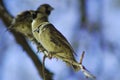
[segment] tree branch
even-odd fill
[[[83,28],[87,28],[86,24],[87,26],[87,17],[86,4],[86,0],[79,0],[80,2],[80,7],[81,19],[81,26],[79,27]]]
[[[42,64],[37,56],[32,50],[30,46],[28,44],[26,40],[20,33],[16,33],[15,31],[11,31],[11,32],[15,38],[16,42],[21,46],[22,46],[22,48],[26,51],[27,55],[31,58],[38,71],[40,76],[43,78],[42,68]],[[11,23],[13,18],[11,14],[10,16],[10,14],[6,9],[2,1],[3,0],[0,0],[0,17],[3,21],[5,23],[6,27],[10,26]],[[45,68],[46,80],[53,80],[52,77],[53,77],[53,73],[49,71],[49,70]]]

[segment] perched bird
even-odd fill
[[[48,53],[48,57],[52,58],[53,57],[60,59],[67,63],[69,65],[73,66],[73,67],[75,71],[79,71],[80,69],[80,67],[72,64],[68,62],[66,62],[66,60],[64,59],[66,59],[75,63],[77,63],[77,62],[74,57],[74,53],[75,53],[73,49],[70,44],[64,36],[55,28],[53,24],[52,24],[48,21],[48,17],[51,12],[54,9],[50,6],[48,7],[44,7],[44,12],[46,12],[46,14],[45,15],[41,15],[42,12],[38,11],[37,10],[35,14],[33,14],[32,28],[32,32],[35,38],[45,49]]]
[[[12,22],[9,28],[11,30],[15,30],[15,31],[20,33],[26,37],[28,39],[37,45],[37,47],[39,50],[40,51],[44,51],[45,50],[41,45],[41,44],[37,42],[35,38],[33,36],[31,26],[32,21],[33,17],[32,14],[35,12],[33,10],[30,10],[22,12],[15,17]]]
[[[32,33],[31,24],[33,19],[33,15],[31,14],[34,14],[35,11],[33,10],[29,10],[27,11],[22,12],[15,17],[12,22],[9,28],[10,29],[12,29],[22,34],[28,39],[36,44],[39,51],[43,51],[42,52],[46,50],[41,46],[41,44],[37,42]],[[36,11],[40,11],[41,12],[41,16],[43,15],[47,15],[45,14],[49,12],[45,12],[44,8],[45,10],[45,8],[51,6],[48,4],[43,4],[39,6]]]
[[[22,12],[15,17],[12,22],[9,28],[14,30],[22,34],[31,40],[35,39],[34,38],[33,35],[31,31],[33,31],[31,29],[32,15],[31,14],[35,11],[31,10],[30,11],[26,11]]]
[[[42,4],[44,5],[40,5],[36,11],[33,10],[25,11],[17,15],[17,17],[13,19],[11,26],[10,25],[9,29],[13,29],[18,32],[22,34],[27,38],[32,41],[37,45],[39,51],[41,51],[50,58],[54,57],[62,60],[68,64],[72,66],[73,66],[74,70],[77,71],[81,69],[84,74],[88,77],[94,78],[94,76],[89,73],[82,64],[82,57],[79,64],[78,62],[77,62],[74,57],[74,51],[71,46],[70,44],[64,36],[50,23],[49,24],[48,17],[53,9],[53,7],[52,7],[48,4]],[[32,23],[32,27],[31,25]],[[44,60],[43,61],[44,63]]]

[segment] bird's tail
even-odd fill
[[[76,71],[76,72],[80,70],[81,68],[81,67],[77,65],[73,65],[78,63],[74,58],[67,61],[63,61],[66,62],[67,65],[73,67],[74,71]],[[72,62],[72,63],[71,64],[71,62]]]

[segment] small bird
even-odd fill
[[[15,17],[12,22],[9,28],[14,30],[22,34],[31,40],[35,39],[34,38],[33,35],[31,31],[33,31],[31,29],[32,15],[31,14],[35,11],[31,10],[28,10],[30,11],[26,11],[22,12]]]
[[[17,15],[13,20],[9,28],[8,29],[12,30],[12,29],[16,31],[17,32],[21,33],[22,34],[28,39],[37,45],[38,52],[39,51],[40,51],[44,52],[45,50],[41,45],[39,42],[38,44],[38,40],[37,42],[32,33],[31,24],[34,16],[32,15],[36,12],[33,10],[26,10],[28,11],[24,11]],[[51,5],[47,4],[43,4],[39,6],[36,11],[40,11],[41,12],[41,16],[47,13],[49,12],[45,12],[44,8],[45,10],[45,7],[49,7]]]
[[[55,28],[53,24],[52,24],[48,21],[48,17],[51,12],[54,9],[51,6],[45,7],[44,8],[42,11],[44,11],[43,13],[47,12],[46,13],[43,17],[43,14],[41,17],[41,13],[43,12],[39,11],[36,11],[35,15],[34,13],[33,15],[32,28],[32,32],[35,38],[45,49],[48,53],[48,57],[50,58],[54,57],[62,60],[68,64],[69,65],[73,66],[73,67],[75,71],[79,71],[80,69],[80,67],[67,62],[66,62],[65,58],[66,59],[73,62],[77,63],[77,62],[74,57],[74,53],[75,53],[73,49],[67,39]]]
[[[94,76],[88,72],[82,64],[82,58],[80,59],[80,63],[77,62],[74,57],[74,53],[75,53],[70,44],[64,36],[48,21],[48,17],[53,9],[53,7],[52,7],[48,4],[43,4],[39,6],[36,11],[32,10],[25,11],[17,15],[17,17],[13,19],[11,26],[10,25],[9,29],[13,29],[18,32],[22,34],[27,38],[32,41],[36,44],[39,51],[41,51],[50,58],[54,57],[62,60],[73,67],[75,71],[79,71],[81,69],[84,74],[88,77],[94,78]],[[32,27],[31,25],[32,22]],[[43,61],[44,63],[44,60]]]
[[[33,18],[32,14],[35,12],[33,10],[30,10],[22,12],[15,17],[12,22],[9,28],[7,28],[11,30],[15,30],[15,31],[20,33],[25,36],[25,37],[31,41],[36,44],[39,51],[44,51],[45,50],[41,45],[41,44],[37,42],[35,38],[33,36],[32,32],[31,25]]]

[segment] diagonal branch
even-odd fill
[[[42,68],[42,64],[37,56],[32,50],[30,46],[28,44],[25,38],[20,34],[15,32],[16,31],[11,31],[11,32],[15,38],[17,43],[21,46],[22,46],[22,48],[26,51],[27,55],[31,58],[38,71],[40,76],[43,78]],[[2,1],[3,0],[0,0],[0,18],[2,19],[6,26],[7,27],[10,25],[13,18],[10,14],[10,12],[9,14],[5,7]],[[53,73],[49,71],[49,70],[45,68],[46,78],[46,80],[54,80],[52,79],[53,77]]]

